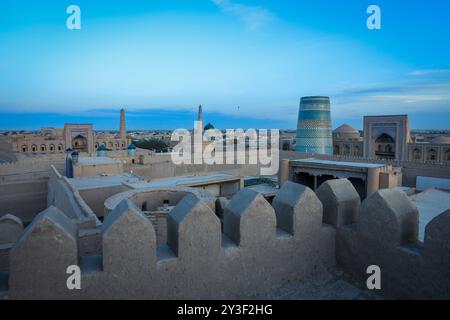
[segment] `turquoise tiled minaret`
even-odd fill
[[[332,139],[332,133],[331,110],[329,97],[315,96],[310,97],[305,97],[301,98],[298,122],[296,144],[296,152],[322,154],[333,155]]]

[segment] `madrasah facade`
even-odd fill
[[[442,136],[435,137],[429,141],[425,141],[418,136],[413,137],[410,131],[408,115],[400,115],[398,116],[368,116],[364,117],[364,128],[363,135],[357,130],[345,124],[333,131],[333,154],[340,156],[347,156],[351,157],[382,160],[384,159],[402,161],[429,162],[450,163],[450,137]]]
[[[101,133],[99,134],[95,133],[94,129],[92,124],[65,124],[63,128],[42,128],[39,134],[28,134],[16,135],[10,138],[10,143],[14,151],[19,153],[50,154],[64,153],[67,149],[71,149],[81,153],[95,153],[99,147],[103,145],[108,150],[126,150],[131,141],[127,135],[125,115],[125,109],[120,109],[120,128],[118,134]]]

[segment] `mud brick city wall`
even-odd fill
[[[65,171],[64,160],[50,158],[41,160],[35,159],[25,159],[12,163],[0,163],[0,216],[8,214],[13,214],[28,223],[35,217],[36,213],[44,210],[47,206],[47,188],[50,168],[53,164],[63,175]]]
[[[9,294],[11,298],[89,298],[93,299],[112,298],[220,298],[243,297],[253,293],[269,290],[291,280],[297,280],[335,265],[335,229],[322,223],[322,205],[312,191],[300,185],[286,184],[273,207],[260,195],[250,190],[243,190],[232,199],[225,210],[224,234],[221,230],[220,222],[214,212],[193,195],[187,195],[168,216],[167,245],[157,246],[153,226],[130,201],[125,200],[107,217],[101,228],[102,252],[100,256],[79,256],[77,225],[59,209],[52,207],[41,213],[22,235],[10,253]],[[82,265],[82,291],[68,291],[66,287],[66,267],[75,264]]]
[[[336,250],[337,264],[345,271],[364,283],[368,277],[367,270],[368,266],[375,265],[380,267],[382,273],[381,293],[386,297],[401,299],[422,299],[427,298],[448,299],[450,295],[450,223],[450,210],[436,217],[426,226],[424,243],[418,240],[419,220],[419,215],[418,211],[405,193],[395,189],[389,189],[379,190],[361,203],[350,182],[344,180],[329,180],[318,189],[317,194],[324,206],[324,219],[336,228]]]
[[[40,298],[95,299],[166,299],[184,298],[188,299],[243,298],[278,287],[290,281],[300,280],[309,275],[337,265],[365,284],[368,265],[379,265],[382,272],[382,292],[386,297],[401,298],[450,298],[450,238],[448,232],[450,225],[450,211],[441,214],[427,225],[424,244],[417,240],[418,212],[406,195],[400,191],[389,189],[377,191],[362,203],[349,180],[328,180],[315,193],[306,187],[289,182],[284,184],[271,205],[261,196],[250,190],[242,190],[225,206],[223,232],[219,220],[212,210],[192,194],[186,195],[168,215],[167,244],[157,245],[155,231],[151,223],[134,204],[127,200],[121,202],[101,225],[91,226],[81,225],[66,210],[52,206],[38,215],[12,246],[8,258],[8,296],[12,299]],[[80,265],[82,272],[82,290],[70,292],[66,286],[68,265]],[[98,232],[96,240],[101,245],[96,254],[87,255],[81,245],[85,242],[80,235],[90,228]],[[70,203],[77,206],[83,203],[75,201]]]

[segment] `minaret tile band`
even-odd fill
[[[297,135],[296,141],[297,145],[296,152],[323,154],[332,155],[333,150],[332,143],[332,133],[331,110],[329,97],[324,97],[316,96],[314,97],[304,97],[301,99],[299,113]]]

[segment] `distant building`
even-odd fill
[[[395,168],[389,165],[376,163],[352,162],[334,161],[311,158],[307,159],[288,160],[280,167],[280,182],[281,186],[287,180],[295,182],[309,187],[315,191],[327,180],[340,179],[346,178],[352,183],[362,199],[363,199],[380,189],[392,188],[401,186],[402,180],[402,175],[401,168]]]
[[[341,156],[372,159],[406,161],[427,162],[450,163],[450,137],[442,136],[437,136],[432,139],[427,140],[422,136],[416,136],[414,140],[411,135],[408,116],[406,115],[400,115],[396,116],[368,116],[364,117],[364,132],[362,137],[359,131],[346,124],[339,127],[333,131],[333,154]]]
[[[127,139],[126,128],[125,111],[126,110],[122,109],[120,111],[120,125],[119,136],[122,140],[126,140]]]
[[[423,162],[427,161],[448,162],[450,163],[450,137],[441,136],[434,139],[429,142],[417,142],[408,144],[408,156],[410,160]]]
[[[364,117],[364,157],[369,158],[389,159],[402,160],[407,160],[408,156],[408,143],[412,142],[410,134],[409,120],[407,115],[400,115],[396,116],[368,116]]]
[[[332,127],[331,116],[330,99],[327,97],[314,96],[312,97],[303,97],[301,100],[299,112],[296,143],[296,151],[298,152],[333,155],[332,137]]]
[[[333,131],[333,153],[336,155],[353,156],[357,157],[361,157],[363,152],[363,140],[360,134],[357,130],[346,124],[345,124]]]
[[[125,120],[125,112],[122,108],[120,115],[120,129],[118,135],[110,134],[95,134],[92,124],[65,124],[64,129],[52,128],[41,128],[39,135],[33,134],[23,134],[12,136],[8,140],[15,152],[22,153],[43,154],[64,153],[68,148],[78,152],[89,153],[95,153],[102,145],[109,150],[126,150],[131,141],[126,137]]]

